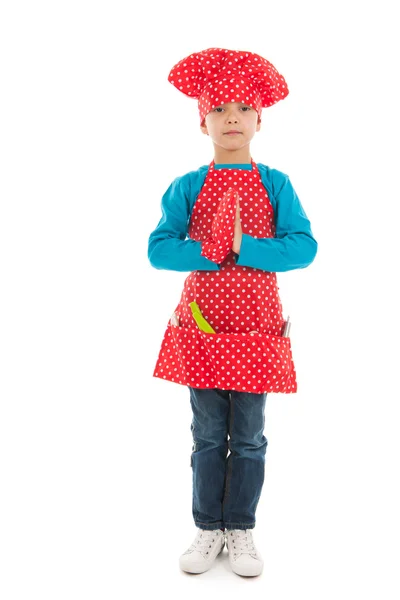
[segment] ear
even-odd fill
[[[200,128],[203,134],[209,135],[208,132],[207,125],[205,123],[205,118],[200,126]]]
[[[257,133],[259,130],[260,132],[261,124],[261,119],[262,118],[258,117],[256,128]]]

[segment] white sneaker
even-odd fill
[[[190,547],[185,553],[181,555],[179,561],[180,567],[183,571],[191,573],[203,573],[209,569],[217,556],[222,552],[225,542],[225,535],[220,529],[216,530],[202,530],[198,528],[198,531],[195,539]]]
[[[229,561],[232,569],[236,574],[244,576],[256,576],[261,574],[264,563],[254,544],[251,529],[243,530],[234,529],[236,530],[228,530],[226,533],[227,544],[229,556]]]

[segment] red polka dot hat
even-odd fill
[[[168,79],[178,90],[190,97],[197,99],[201,124],[208,113],[214,108],[228,102],[240,102],[255,108],[261,120],[261,108],[271,106],[286,97],[289,92],[285,79],[269,61],[255,53],[244,51],[238,51],[219,48],[211,48],[190,55],[177,63],[170,71]]]

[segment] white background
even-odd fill
[[[394,287],[399,274],[397,237],[399,106],[397,29],[393,2],[317,2],[305,1],[136,3],[119,1],[2,2],[0,13],[0,115],[1,123],[0,310],[1,330],[0,501],[1,599],[6,600],[39,598],[65,600],[152,598],[172,590],[175,597],[241,597],[250,592],[271,600],[306,599],[399,599],[399,480],[398,297]],[[291,94],[283,101],[263,111],[263,124],[252,143],[252,158],[288,173],[311,221],[320,248],[310,268],[278,275],[284,312],[291,315],[293,348],[300,389],[296,395],[268,395],[266,415],[266,476],[253,536],[266,563],[262,577],[247,580],[231,573],[225,552],[205,575],[189,576],[179,570],[178,557],[190,544],[196,532],[191,513],[191,413],[187,388],[151,377],[167,321],[180,296],[185,274],[154,270],[147,260],[147,239],[160,217],[160,198],[174,178],[213,160],[211,140],[199,132],[197,102],[182,95],[166,80],[171,67],[188,54],[214,46],[254,51],[269,59],[286,78]]]

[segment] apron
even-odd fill
[[[186,278],[180,300],[175,310],[179,325],[175,325],[169,321],[164,335],[153,376],[183,385],[200,388],[214,388],[254,393],[293,393],[297,391],[296,375],[292,356],[290,338],[281,336],[284,324],[276,274],[251,267],[237,265],[231,249],[217,271],[194,270]],[[273,209],[256,164],[251,159],[252,170],[238,166],[215,168],[215,162],[211,162],[202,188],[195,202],[190,219],[188,237],[202,243],[211,235],[213,219],[217,212],[220,199],[230,187],[239,193],[242,232],[257,238],[275,237],[275,230]],[[189,305],[193,300],[197,303],[203,316],[216,333],[205,333],[198,328]]]

